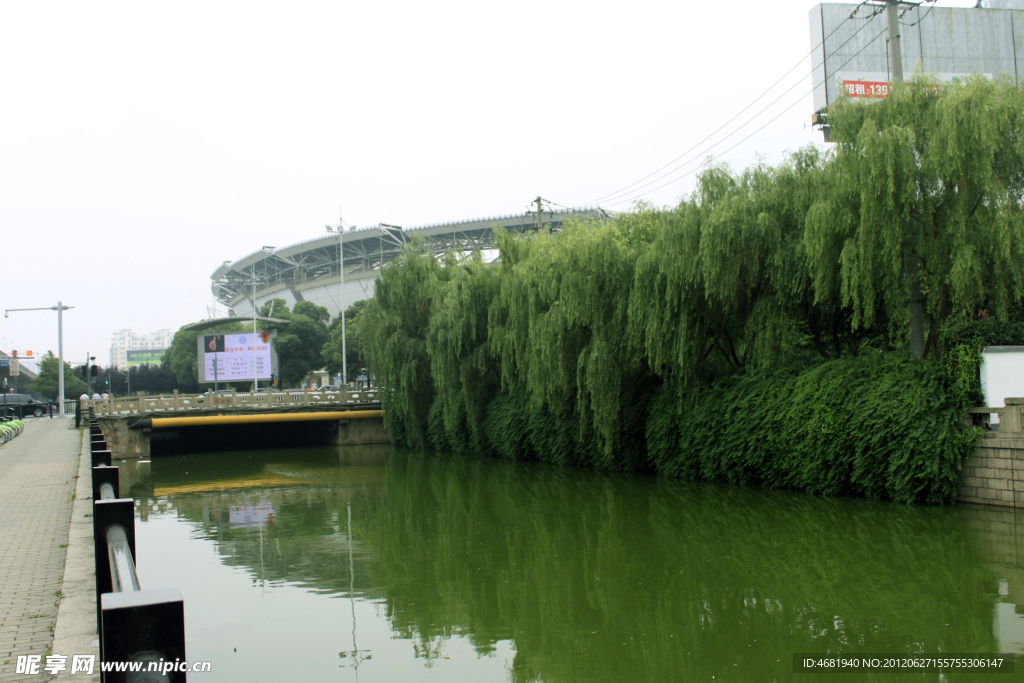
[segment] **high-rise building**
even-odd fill
[[[149,334],[134,334],[130,328],[114,333],[110,353],[110,367],[126,368],[130,365],[159,364],[163,351],[170,347],[172,336],[170,329],[165,329]]]

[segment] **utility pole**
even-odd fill
[[[891,72],[895,81],[904,81],[899,24],[899,0],[887,0],[888,40]]]
[[[537,207],[536,212],[537,228],[538,230],[542,229],[543,225],[542,216],[542,197],[538,196],[534,201]]]
[[[910,293],[911,323],[909,343],[911,353],[918,358],[924,357],[925,349],[923,295],[920,280],[921,260],[919,255],[914,252],[911,246],[905,244],[903,251],[904,275],[908,282]],[[903,82],[904,76],[902,57],[899,15],[899,0],[887,0],[886,7],[887,14],[890,72],[895,82]]]

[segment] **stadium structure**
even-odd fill
[[[252,316],[253,281],[257,306],[275,298],[283,299],[290,308],[300,301],[308,301],[327,308],[332,318],[338,315],[343,303],[346,308],[356,302],[373,297],[375,280],[382,266],[394,259],[415,239],[430,253],[485,251],[496,248],[495,230],[527,234],[543,227],[557,233],[568,220],[603,220],[613,214],[600,208],[543,211],[539,218],[535,212],[410,228],[382,224],[330,233],[283,248],[259,250],[237,261],[226,261],[211,274],[213,295],[236,316]]]

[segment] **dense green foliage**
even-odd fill
[[[1009,345],[1024,345],[1024,322],[1013,321],[977,320],[948,325],[942,332],[941,341],[943,350],[942,364],[951,392],[967,405],[980,405],[983,401],[979,370],[982,360],[981,351],[986,346]]]
[[[840,140],[812,211],[807,216],[807,245],[816,278],[838,280],[843,304],[853,307],[855,328],[886,321],[892,331],[902,330],[914,317],[934,357],[939,357],[938,338],[946,318],[971,316],[982,307],[1003,318],[1024,292],[1024,144],[1020,134],[1024,120],[1024,96],[1009,80],[990,81],[978,76],[959,86],[943,85],[940,97],[923,76],[896,90],[880,107],[840,106],[829,111],[834,139]],[[915,316],[910,303],[918,301],[921,311]]]
[[[654,468],[667,474],[913,501],[944,502],[953,498],[961,464],[976,436],[958,420],[965,403],[976,400],[977,339],[993,337],[971,327],[980,310],[1006,320],[1024,299],[1024,98],[1011,83],[980,79],[944,86],[940,96],[922,80],[896,87],[891,98],[868,106],[838,104],[830,113],[836,145],[830,152],[804,148],[777,166],[758,165],[737,174],[722,166],[701,173],[695,191],[670,210],[643,206],[602,223],[566,225],[560,234],[499,235],[500,264],[492,266],[454,254],[440,259],[413,250],[385,269],[359,324],[375,371],[386,387],[385,420],[394,437],[413,446],[624,469]],[[943,341],[940,331],[959,325],[969,331]]]
[[[88,384],[91,378],[92,386],[99,391],[108,391],[115,396],[123,396],[140,392],[151,395],[156,394],[168,394],[179,388],[177,377],[170,368],[162,365],[151,365],[147,364],[123,369],[111,367],[100,367],[95,377],[87,377],[88,367],[84,365],[76,366],[74,370],[77,378]]]
[[[666,386],[655,400],[648,426],[647,445],[658,470],[674,476],[738,483],[758,483],[776,487],[798,488],[821,494],[844,494],[909,502],[943,503],[954,499],[963,457],[974,443],[975,433],[962,427],[963,406],[944,389],[940,367],[905,358],[883,360],[876,352],[861,358],[830,361],[801,373],[782,371],[766,376],[756,373],[726,379],[701,395],[700,404],[679,419],[672,409],[680,399]]]
[[[52,351],[48,351],[39,361],[38,372],[36,379],[32,381],[31,390],[47,399],[56,400],[59,393],[59,374],[60,363]],[[64,399],[77,399],[87,388],[86,384],[78,377],[69,364],[65,360],[64,367]]]
[[[321,351],[329,338],[327,323],[329,316],[327,309],[307,301],[299,301],[291,311],[283,299],[272,299],[262,306],[260,316],[268,316],[273,309],[273,317],[289,320],[290,324],[282,327],[273,342],[274,347],[278,354],[281,379],[284,387],[295,387],[312,371],[324,367]]]
[[[368,364],[358,322],[358,316],[367,304],[367,300],[361,300],[346,308],[344,315],[345,324],[344,355],[346,359],[349,382],[353,379],[362,368],[366,368]],[[340,375],[342,371],[343,344],[342,339],[342,316],[337,316],[331,323],[329,327],[330,338],[324,345],[321,352],[326,370],[331,376]]]

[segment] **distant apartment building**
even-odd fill
[[[131,329],[125,329],[114,334],[110,354],[110,363],[111,367],[126,368],[134,365],[159,364],[163,353],[170,346],[172,339],[172,333],[168,328],[149,334],[134,334]]]

